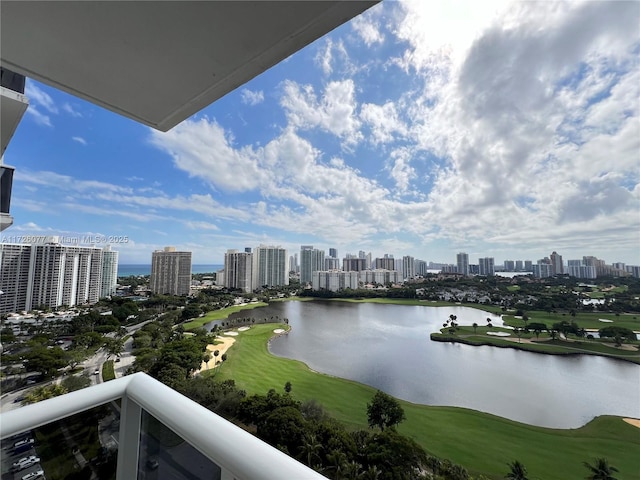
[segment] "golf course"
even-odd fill
[[[600,416],[578,429],[551,429],[527,425],[476,411],[454,407],[433,407],[401,401],[407,418],[399,427],[399,431],[417,441],[428,453],[463,465],[473,474],[483,474],[491,478],[504,478],[508,462],[518,460],[526,466],[532,478],[565,480],[585,477],[583,462],[603,457],[619,469],[618,479],[640,478],[640,429],[624,421],[620,417]],[[215,375],[218,380],[234,379],[238,387],[250,393],[264,394],[270,389],[281,391],[286,382],[292,382],[292,396],[301,401],[315,399],[325,407],[329,414],[353,429],[367,428],[366,406],[375,393],[375,389],[359,383],[315,372],[301,362],[277,357],[269,353],[268,343],[277,328],[288,329],[285,324],[261,324],[239,333],[233,346],[227,353],[227,360],[218,368],[205,374]]]

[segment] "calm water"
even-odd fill
[[[478,310],[462,307],[404,306],[313,301],[276,303],[264,308],[240,312],[232,316],[261,318],[276,315],[288,318],[292,329],[290,334],[273,339],[270,346],[272,354],[303,361],[314,370],[358,381],[380,389],[396,397],[417,403],[466,407],[534,425],[561,428],[576,428],[602,413],[640,418],[640,366],[625,362],[593,356],[560,357],[492,347],[476,347],[430,341],[429,334],[439,329],[450,314],[458,315],[458,323],[486,325],[486,318],[491,316],[494,327],[502,324],[498,317]]]

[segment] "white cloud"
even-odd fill
[[[49,95],[38,87],[31,81],[27,81],[25,89],[25,95],[29,98],[30,102],[42,107],[51,113],[57,114],[58,110],[53,100],[50,95]]]
[[[360,15],[351,22],[351,26],[364,42],[368,46],[384,42],[384,36],[380,31],[380,26],[370,19],[370,16],[366,15]]]
[[[74,109],[72,105],[68,103],[64,103],[61,108],[67,113],[73,117],[77,118],[81,118],[83,116],[81,113]]]
[[[246,88],[242,90],[241,95],[242,103],[253,106],[260,104],[264,101],[264,95],[263,91],[253,91]]]
[[[290,125],[303,129],[310,129],[318,127],[335,135],[343,140],[347,146],[356,144],[363,138],[359,130],[360,122],[356,114],[357,104],[355,97],[355,86],[352,78],[341,81],[331,81],[325,87],[322,97],[318,99],[311,85],[300,85],[295,82],[289,81],[284,81],[284,94],[281,100],[281,105],[285,108]]]
[[[151,143],[170,155],[179,169],[188,172],[190,176],[196,176],[205,180],[213,186],[229,191],[244,191],[256,188],[266,173],[259,168],[255,152],[249,147],[245,147],[238,150],[233,148],[232,139],[217,122],[203,118],[199,120],[187,120],[166,133],[151,130]]]
[[[35,105],[30,105],[28,108],[26,113],[32,117],[37,124],[43,126],[52,127],[51,118],[47,115],[46,115],[39,111]]]
[[[406,135],[407,129],[403,122],[399,118],[394,102],[388,102],[381,106],[369,103],[363,104],[361,108],[360,117],[364,123],[370,126],[371,130],[371,134],[368,138],[374,144],[383,144],[391,142],[395,139],[395,134]]]
[[[73,136],[72,139],[74,141],[81,144],[82,145],[86,146],[87,145],[87,141],[82,137],[77,136]]]

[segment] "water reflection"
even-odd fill
[[[261,318],[273,315],[288,318],[293,330],[287,335],[276,338],[271,343],[271,351],[276,355],[303,361],[315,370],[364,383],[383,390],[399,398],[422,404],[459,406],[491,413],[526,423],[557,428],[574,428],[582,425],[598,415],[607,414],[640,417],[640,366],[626,362],[594,356],[553,356],[493,347],[476,347],[430,341],[429,334],[438,330],[452,313],[461,325],[486,324],[489,317],[495,327],[503,324],[499,317],[479,310],[463,307],[402,306],[378,304],[315,301],[275,303],[263,309],[239,312],[233,316]]]

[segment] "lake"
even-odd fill
[[[359,303],[312,301],[273,303],[267,307],[239,312],[230,317],[253,317],[257,319],[278,315],[289,319],[291,333],[272,339],[269,350],[275,355],[303,361],[314,370],[367,384],[402,399],[420,404],[458,406],[490,413],[529,424],[557,428],[577,428],[596,416],[606,414],[640,418],[640,366],[623,361],[594,356],[554,356],[486,346],[480,347],[430,341],[429,334],[438,330],[452,313],[460,325],[485,324],[488,316],[495,327],[503,324],[499,316],[471,308],[391,305]]]

